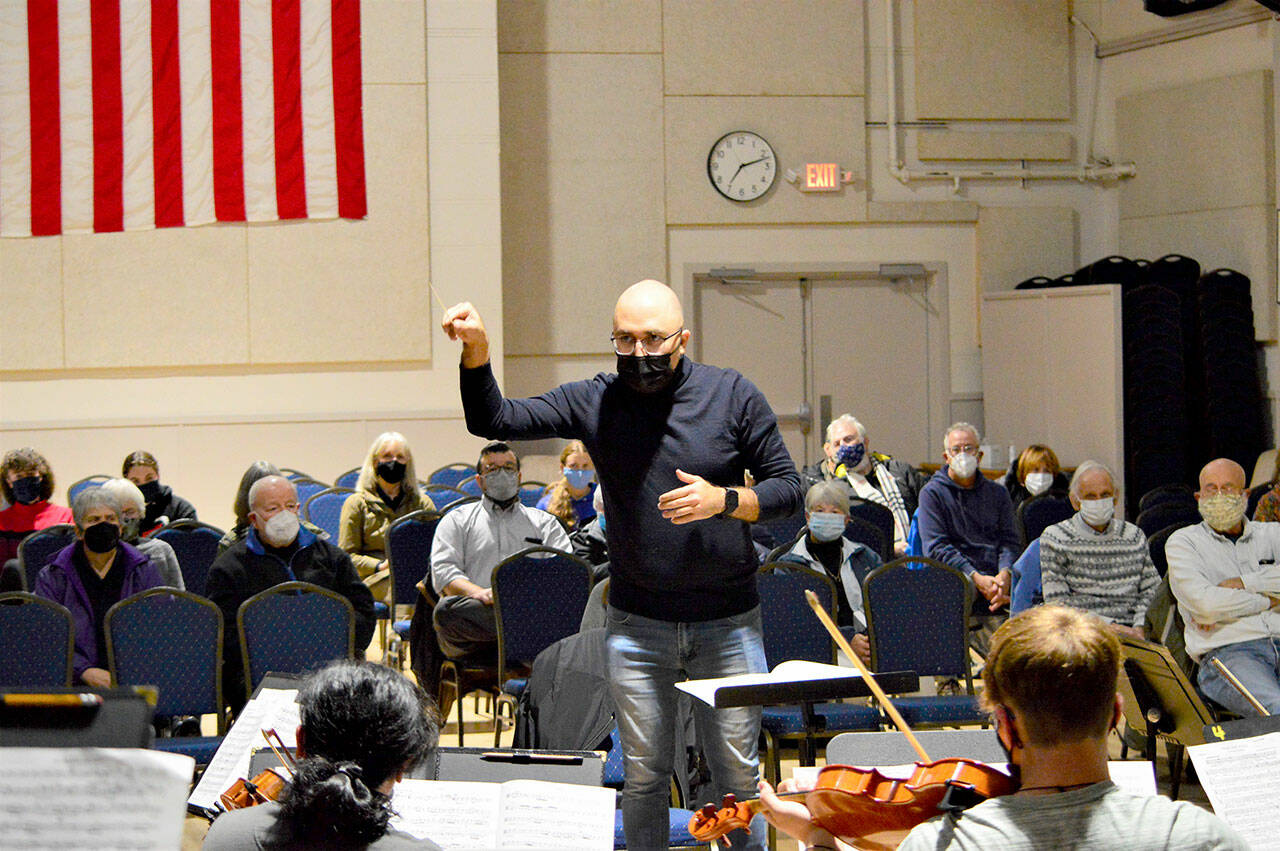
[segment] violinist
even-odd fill
[[[1115,689],[1121,662],[1120,643],[1099,618],[1066,607],[1042,606],[1016,616],[996,630],[986,662],[983,697],[1020,788],[1015,794],[992,798],[960,813],[936,817],[914,828],[899,847],[903,851],[943,851],[947,849],[1113,849],[1247,849],[1245,841],[1213,814],[1187,802],[1173,802],[1162,796],[1141,796],[1119,789],[1108,777],[1107,737],[1120,718],[1121,704]],[[765,817],[779,829],[801,840],[809,851],[836,848],[831,834],[813,823],[804,804],[780,800],[764,782],[760,786]]]
[[[389,827],[392,789],[397,781],[431,752],[437,742],[438,730],[434,709],[422,691],[402,674],[370,662],[337,661],[312,675],[299,691],[300,722],[297,734],[297,764],[290,784],[279,801],[226,812],[214,821],[202,847],[208,851],[231,851],[235,849],[315,849],[319,848],[420,849],[439,851],[439,846],[428,840],[420,840]]]

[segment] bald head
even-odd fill
[[[1214,490],[1220,490],[1224,487],[1233,487],[1237,490],[1244,490],[1246,477],[1243,467],[1233,460],[1226,458],[1219,458],[1211,461],[1203,467],[1199,475],[1199,485],[1202,492],[1212,484]]]
[[[664,334],[669,334],[684,326],[682,307],[678,298],[672,289],[659,281],[648,279],[633,284],[622,293],[615,306],[614,323],[615,330],[632,330],[619,326],[622,322],[644,326],[646,330],[665,329]]]

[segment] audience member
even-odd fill
[[[928,480],[911,465],[870,449],[865,427],[850,414],[843,414],[828,424],[823,448],[826,457],[821,462],[804,467],[802,475],[806,489],[821,480],[842,479],[848,483],[856,496],[883,505],[891,510],[895,519],[894,551],[897,556],[907,552],[906,538],[919,503],[920,493]]]
[[[148,557],[159,573],[163,585],[180,589],[186,589],[176,553],[167,542],[160,539],[141,537],[140,528],[145,512],[145,501],[143,495],[136,485],[124,478],[114,478],[101,484],[100,488],[115,498],[121,526],[121,540],[137,549]]]
[[[956,423],[946,430],[943,447],[944,466],[930,479],[921,493],[918,519],[924,554],[960,570],[972,579],[977,589],[974,614],[979,619],[971,638],[974,648],[984,654],[991,633],[1004,617],[996,614],[1010,600],[1011,568],[1021,549],[1009,494],[1003,487],[987,479],[979,470],[980,438],[976,428],[968,423]]]
[[[567,552],[572,548],[567,533],[555,517],[539,509],[526,507],[519,502],[520,464],[515,452],[504,442],[491,442],[482,448],[476,468],[483,498],[450,511],[439,521],[432,546],[431,569],[433,588],[441,596],[434,612],[434,624],[441,649],[449,656],[464,657],[493,650],[497,639],[490,574],[500,561],[531,546],[543,545]]]
[[[404,436],[396,432],[385,432],[375,439],[364,461],[355,492],[348,497],[342,507],[337,545],[349,554],[358,572],[377,600],[390,602],[391,588],[387,558],[387,531],[394,520],[421,509],[434,510],[435,506],[420,490],[411,451]]]
[[[593,567],[593,580],[597,582],[608,576],[609,555],[606,534],[606,524],[602,489],[596,486],[593,496],[593,504],[594,516],[570,533],[570,538],[573,554]]]
[[[192,504],[174,493],[170,487],[160,482],[158,462],[151,453],[139,450],[127,456],[122,465],[122,475],[136,485],[143,494],[146,508],[141,527],[141,534],[146,536],[165,523],[183,519],[198,519],[196,510]]]
[[[1066,498],[1069,484],[1056,455],[1050,447],[1042,444],[1031,444],[1021,452],[1002,481],[1010,495],[1015,515],[1019,506],[1028,499],[1045,493],[1049,493]]]
[[[1094,461],[1085,461],[1076,469],[1069,486],[1069,499],[1077,513],[1070,518],[1047,528],[1041,536],[1040,562],[1044,602],[1066,605],[1095,614],[1117,632],[1143,639],[1143,623],[1160,581],[1150,555],[1146,537],[1139,528],[1115,513],[1119,502],[1113,474],[1106,466]]]
[[[1242,838],[1215,815],[1190,803],[1122,790],[1108,778],[1108,736],[1120,718],[1121,704],[1116,688],[1122,657],[1118,639],[1094,617],[1069,608],[1047,605],[1014,617],[995,632],[987,658],[982,699],[993,715],[998,739],[1009,756],[1010,768],[1020,789],[1014,794],[991,798],[965,810],[938,816],[915,827],[898,847],[902,851],[959,851],[963,849],[1155,848],[1182,851],[1197,849],[1248,849]],[[803,803],[781,801],[763,781],[760,792],[767,818],[782,831],[801,840],[809,851],[835,848],[832,834],[814,823]],[[790,781],[779,791],[792,791]]]
[[[105,688],[110,685],[104,627],[104,618],[109,608],[122,599],[144,590],[164,584],[159,573],[148,557],[120,539],[121,528],[115,494],[94,486],[81,491],[73,502],[73,517],[76,528],[76,541],[56,554],[52,562],[41,570],[36,581],[35,594],[63,605],[71,612],[74,624],[74,680],[93,687]]]
[[[368,645],[374,629],[373,598],[345,552],[300,525],[297,493],[292,481],[277,475],[269,475],[253,483],[248,494],[250,527],[245,536],[216,558],[210,569],[206,585],[206,595],[223,611],[225,640],[223,692],[231,706],[238,710],[245,700],[244,681],[236,620],[240,605],[255,594],[282,583],[295,580],[311,583],[343,595],[353,604],[355,618],[355,650],[361,654]]]
[[[1280,713],[1280,611],[1280,524],[1252,522],[1246,519],[1245,471],[1231,459],[1219,458],[1208,463],[1199,473],[1199,490],[1195,493],[1203,523],[1176,530],[1165,543],[1169,582],[1184,621],[1187,654],[1200,664],[1198,682],[1202,691],[1215,701],[1242,715],[1257,713],[1209,661],[1217,657],[1272,714]]]
[[[252,525],[249,518],[250,512],[248,496],[250,489],[255,482],[269,475],[282,476],[281,472],[275,465],[265,461],[256,461],[247,468],[240,481],[233,504],[233,512],[235,523],[232,528],[225,533],[219,542],[218,555],[220,555],[238,541],[243,539]],[[314,535],[324,540],[329,540],[329,533],[305,520],[301,520],[302,527]]]
[[[849,518],[849,490],[841,480],[819,482],[809,487],[805,499],[806,533],[774,560],[781,562],[797,562],[825,574],[834,582],[837,590],[837,625],[854,628],[855,633],[850,640],[854,649],[866,664],[870,664],[870,650],[860,584],[869,572],[882,564],[881,558],[871,548],[843,537]]]
[[[390,826],[394,785],[433,751],[438,740],[438,724],[430,703],[421,690],[399,673],[371,662],[336,661],[309,677],[298,692],[300,724],[297,730],[297,768],[281,800],[225,813],[214,820],[202,847],[208,851],[237,851],[241,849],[317,849],[321,848],[440,849],[430,840],[419,840]]]
[[[1277,465],[1276,471],[1268,485],[1258,485],[1259,488],[1266,488],[1266,492],[1259,499],[1255,507],[1252,519],[1259,522],[1275,522],[1280,521],[1280,465]]]
[[[582,442],[574,439],[566,445],[560,454],[561,478],[549,485],[537,503],[537,507],[553,515],[571,532],[595,516],[594,497],[596,487],[594,466]]]
[[[23,581],[18,569],[17,555],[20,541],[33,531],[55,525],[72,523],[71,509],[50,503],[55,487],[54,475],[47,460],[33,448],[27,447],[7,452],[0,461],[0,492],[7,507],[0,511],[0,563],[3,567],[3,573],[0,577],[0,591],[22,590]]]

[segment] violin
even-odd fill
[[[281,761],[288,777],[273,768],[264,769],[251,779],[239,778],[223,793],[219,796],[219,802],[226,811],[249,807],[277,800],[288,786],[295,763],[276,731],[272,729],[262,731],[270,748]]]
[[[802,801],[816,824],[839,838],[868,851],[893,850],[913,827],[943,812],[964,810],[988,798],[1015,793],[1017,786],[1010,776],[979,761],[955,758],[932,761],[896,708],[846,641],[812,592],[806,592],[806,598],[837,644],[859,670],[865,681],[920,757],[909,779],[887,777],[876,769],[837,765],[826,766],[819,771],[815,788],[806,792],[778,796],[781,800]],[[758,798],[738,803],[734,795],[726,795],[719,808],[709,803],[696,811],[688,826],[692,836],[702,841],[712,841],[735,829],[745,829],[763,806]]]

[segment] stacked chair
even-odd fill
[[[1263,428],[1262,407],[1249,279],[1240,273],[1220,268],[1202,276],[1199,283],[1199,317],[1204,356],[1203,361],[1207,441],[1207,457],[1228,457],[1250,470],[1265,443]]]

